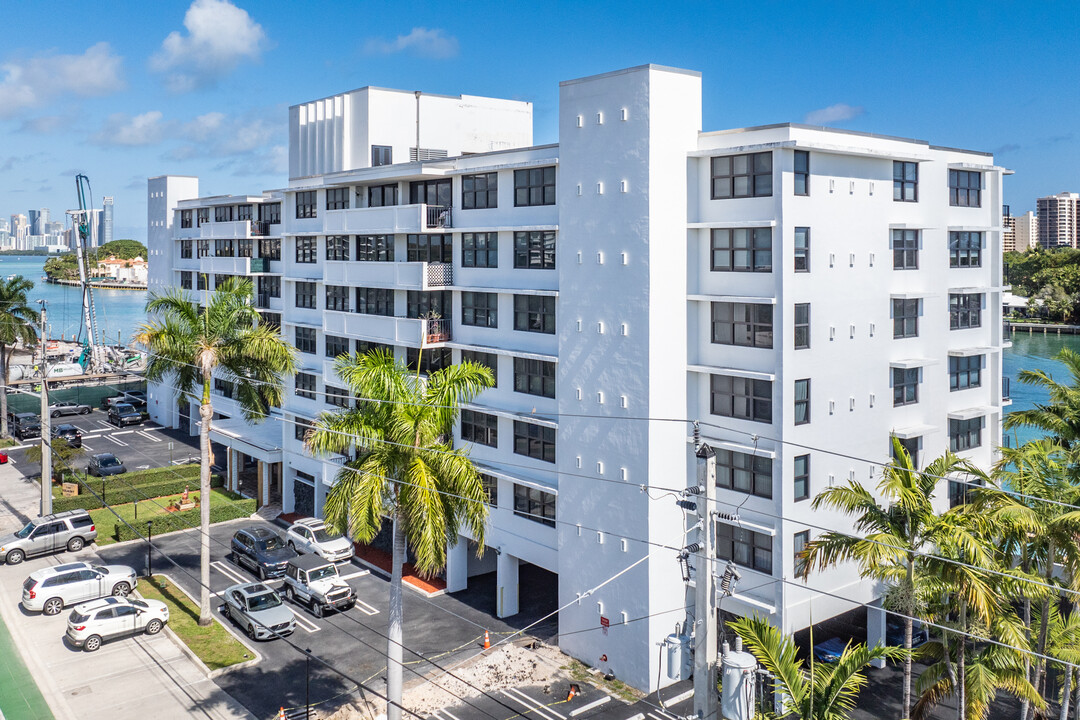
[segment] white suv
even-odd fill
[[[169,620],[169,611],[164,602],[150,599],[146,600],[115,597],[110,597],[77,605],[69,615],[66,636],[70,643],[89,652],[97,651],[104,641],[143,632],[149,635],[157,634]]]
[[[65,606],[77,604],[107,596],[126,596],[137,584],[136,572],[131,567],[92,565],[83,561],[45,568],[34,572],[24,581],[21,604],[27,611],[40,611],[45,615],[55,615],[61,612]]]
[[[309,553],[318,555],[324,559],[333,562],[349,561],[353,556],[354,552],[352,543],[348,538],[334,533],[328,529],[323,521],[313,518],[306,518],[298,521],[288,528],[286,535],[287,544],[298,553]]]

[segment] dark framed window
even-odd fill
[[[712,343],[719,344],[764,348],[773,348],[773,306],[768,304],[720,302],[712,302],[711,306],[712,334]]]
[[[274,276],[267,275],[265,276],[258,276],[257,286],[259,295],[264,295],[268,298],[279,298],[281,295],[281,276],[273,275]]]
[[[910,437],[908,438],[897,438],[902,448],[908,455],[911,461],[912,467],[919,468],[918,460],[921,441],[921,437]],[[897,452],[890,439],[890,453],[894,462],[898,462],[900,459]]]
[[[515,207],[529,206],[555,205],[556,200],[556,170],[554,166],[538,168],[520,169],[514,171]]]
[[[210,257],[210,239],[198,239],[196,244],[197,256],[199,258]]]
[[[416,318],[436,316],[443,318],[449,317],[452,309],[452,291],[407,291],[407,299],[406,318]]]
[[[393,289],[377,288],[369,288],[357,287],[356,292],[356,312],[362,314],[377,315],[390,317],[394,316],[394,293]]]
[[[296,193],[295,197],[296,203],[296,219],[314,218],[317,217],[317,191],[302,191]]]
[[[772,458],[729,450],[716,449],[716,484],[720,488],[769,499],[773,498]]]
[[[498,506],[498,487],[499,483],[498,478],[492,475],[484,473],[478,473],[483,489],[487,498],[487,504],[496,507]]]
[[[966,231],[949,231],[950,268],[981,267],[982,232]]]
[[[215,257],[234,257],[235,253],[233,238],[219,238],[214,241],[215,247]]]
[[[711,235],[711,271],[746,272],[772,272],[772,228],[765,228],[738,228],[734,229],[722,228],[713,229]]]
[[[772,195],[772,152],[760,152],[711,158],[711,171],[712,199],[744,198],[751,197],[766,197]]]
[[[249,258],[253,257],[253,247],[254,241],[250,238],[241,238],[237,240],[237,257],[247,257]]]
[[[514,390],[517,392],[549,398],[555,398],[556,382],[556,363],[532,359],[515,357],[513,361],[514,369]]]
[[[356,237],[357,245],[357,261],[391,262],[394,260],[394,235],[362,235]]]
[[[452,205],[452,181],[447,179],[410,182],[410,204],[424,204],[435,206],[448,207]]]
[[[491,372],[495,384],[491,387],[497,387],[498,379],[498,354],[476,351],[463,350],[461,356],[462,361],[470,361],[487,367]]]
[[[370,341],[355,340],[355,345],[356,353],[362,355],[366,355],[372,352],[383,352],[389,354],[390,358],[394,359],[394,347],[388,344]]]
[[[514,251],[514,268],[543,269],[555,269],[555,231],[526,231],[514,233],[515,242]]]
[[[552,527],[556,527],[556,495],[531,487],[514,484],[514,515],[521,517]]]
[[[326,259],[329,261],[349,261],[350,236],[338,235],[336,236],[326,236]]]
[[[514,453],[523,455],[546,462],[556,463],[556,430],[552,428],[521,421],[514,421],[513,429],[514,435]]]
[[[420,348],[411,348],[406,348],[406,363],[411,372],[427,375],[452,365],[452,349],[447,347],[424,348],[422,353]]]
[[[486,232],[482,233],[462,233],[462,267],[493,268],[498,268],[498,234],[494,232]]]
[[[351,351],[349,347],[350,343],[349,338],[330,335],[324,335],[325,355],[330,358],[335,358],[347,354]]]
[[[208,279],[206,273],[196,273],[196,281],[197,285],[196,289],[200,291],[208,289]]]
[[[810,495],[810,454],[795,456],[793,460],[793,478],[794,500],[799,501],[809,499]]]
[[[462,209],[484,209],[497,207],[497,182],[498,176],[496,172],[466,175],[462,176]]]
[[[328,385],[324,385],[324,390],[326,403],[332,405],[343,408],[347,408],[351,406],[351,402],[352,398],[350,393],[347,389]]]
[[[233,398],[235,387],[233,382],[218,378],[214,378],[214,389],[227,398]]]
[[[810,153],[807,151],[796,150],[794,153],[794,195],[808,196],[810,193],[809,187],[810,165]]]
[[[351,288],[346,286],[342,286],[326,285],[326,302],[325,309],[328,310],[349,312],[349,297]]]
[[[556,310],[556,298],[548,296],[514,295],[514,329],[520,331],[535,332],[547,334],[555,334]]]
[[[295,394],[300,397],[313,400],[315,399],[316,387],[316,375],[300,372],[295,375]]]
[[[295,417],[294,434],[295,439],[299,441],[305,441],[308,432],[314,428],[313,423],[309,420],[299,417]],[[314,485],[314,477],[307,473],[300,471],[296,471],[296,476],[298,480],[306,481],[310,485]]]
[[[490,447],[498,447],[498,416],[469,410],[462,410],[460,418],[460,434],[462,442],[471,442]]]
[[[949,169],[949,197],[951,206],[970,207],[981,207],[981,182],[982,176],[981,172]]]
[[[185,229],[188,228],[192,228],[192,210],[181,210],[180,213],[180,227]]]
[[[295,327],[295,342],[298,351],[307,354],[316,354],[317,350],[317,346],[316,329],[302,326]]]
[[[918,337],[918,324],[920,299],[907,299],[893,298],[892,303],[892,309],[894,329],[894,338]]]
[[[215,222],[230,222],[234,220],[234,206],[215,206],[214,210]]]
[[[307,282],[299,281],[295,283],[295,304],[297,308],[316,309],[316,282]]]
[[[970,356],[949,356],[950,391],[954,391],[981,386],[981,371],[984,359],[984,355],[974,355]]]
[[[183,259],[188,259],[192,258],[192,239],[185,239],[180,241],[180,257]]]
[[[448,263],[452,262],[452,236],[437,234],[426,235],[408,234],[407,239],[407,261],[412,262]]]
[[[296,263],[317,263],[317,238],[313,236],[295,237],[296,249]]]
[[[981,310],[983,295],[978,293],[972,294],[963,294],[949,293],[950,330],[981,327]]]
[[[772,381],[721,375],[711,375],[711,414],[768,423],[772,422]]]
[[[794,258],[794,268],[795,272],[810,272],[810,228],[806,227],[796,227],[794,230],[794,246],[793,250]]]
[[[326,210],[349,209],[349,188],[328,188],[326,191]]]
[[[919,368],[892,368],[892,379],[894,402],[894,407],[918,403]]]
[[[793,419],[795,425],[808,424],[811,418],[810,407],[811,379],[796,379],[794,385],[794,412]]]
[[[752,569],[767,574],[772,574],[773,564],[772,537],[768,535],[718,522],[716,526],[717,558],[730,561],[742,567]]]
[[[281,202],[275,202],[273,203],[267,203],[259,205],[259,212],[258,210],[259,221],[271,224],[280,224],[281,212]]]
[[[239,221],[252,220],[253,216],[253,206],[250,204],[242,204],[237,206],[236,219]]]
[[[810,541],[810,530],[805,530],[793,534],[793,544],[794,562],[793,569],[795,577],[805,577],[808,571],[808,568],[805,556],[805,550]]]
[[[265,238],[259,240],[259,257],[272,261],[280,261],[281,257],[281,238]]]
[[[214,274],[214,287],[219,288],[223,287],[229,280],[232,276],[225,274]]]
[[[918,258],[920,239],[920,231],[910,229],[893,229],[891,235],[891,242],[893,251],[894,269],[919,269]]]
[[[913,202],[918,202],[918,162],[893,161],[893,179],[894,201]]]
[[[392,164],[392,146],[371,145],[372,155],[372,159],[371,163],[372,167]]]
[[[498,297],[497,293],[473,292],[461,292],[462,308],[462,325],[494,328],[498,326],[497,318],[498,314]]]
[[[955,452],[981,447],[981,431],[984,426],[985,418],[981,416],[965,420],[957,419],[949,419],[950,451]]]
[[[260,320],[260,324],[274,329],[280,331],[281,321],[281,314],[272,312],[259,312]]]
[[[810,303],[799,303],[794,305],[794,349],[806,349],[810,347]]]
[[[374,207],[395,206],[399,204],[399,189],[396,183],[368,187],[368,207]]]
[[[209,208],[198,208],[196,212],[197,212],[197,226],[201,226],[205,224],[209,223]]]
[[[180,280],[181,288],[189,290],[193,288],[192,272],[188,271],[180,272]]]

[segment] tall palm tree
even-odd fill
[[[0,384],[7,386],[10,359],[17,343],[21,342],[24,347],[31,346],[37,342],[37,332],[33,325],[36,318],[35,312],[28,304],[27,293],[34,287],[34,283],[21,275],[0,281]],[[8,413],[7,392],[0,392],[0,435],[8,436]]]
[[[1068,369],[1070,377],[1069,385],[1060,383],[1044,370],[1024,370],[1019,373],[1018,380],[1022,383],[1042,388],[1049,394],[1050,402],[1045,404],[1036,403],[1032,408],[1008,413],[1003,424],[1005,431],[1020,427],[1028,427],[1040,429],[1052,436],[1064,447],[1068,449],[1080,438],[1080,354],[1068,348],[1063,348],[1053,357]]]
[[[169,290],[162,294],[151,293],[145,308],[151,320],[140,328],[135,339],[147,348],[149,357],[145,373],[147,381],[158,382],[170,377],[173,387],[199,404],[200,412],[201,489],[200,625],[209,625],[212,619],[209,594],[210,538],[210,429],[213,413],[211,387],[215,375],[234,384],[238,404],[247,422],[260,422],[268,416],[270,407],[280,405],[284,386],[283,375],[296,373],[298,352],[272,327],[262,324],[253,303],[252,282],[231,277],[205,297],[203,307],[181,290]]]
[[[919,611],[918,603],[921,554],[927,551],[953,529],[942,523],[934,504],[935,491],[940,478],[959,472],[982,475],[978,468],[950,453],[936,459],[921,472],[916,469],[909,454],[898,440],[894,438],[894,460],[884,468],[877,490],[885,504],[880,504],[872,491],[854,480],[824,490],[814,499],[812,507],[839,510],[855,518],[854,533],[827,532],[810,542],[804,552],[807,570],[827,568],[846,561],[855,561],[859,566],[862,577],[878,580],[886,585],[886,606],[904,616],[904,649],[911,651],[913,623],[911,618]],[[905,657],[902,718],[908,718],[911,707],[912,666],[910,652]]]
[[[447,544],[456,542],[460,528],[467,528],[482,550],[487,516],[486,494],[466,449],[454,449],[450,437],[461,406],[495,383],[489,369],[469,361],[432,372],[426,379],[414,374],[385,351],[373,351],[366,355],[340,356],[335,363],[335,371],[351,391],[361,399],[355,407],[321,414],[307,438],[307,446],[315,455],[338,454],[355,456],[341,468],[323,509],[327,520],[335,527],[348,530],[353,538],[369,543],[379,533],[385,516],[391,519],[393,542],[387,656],[388,720],[400,720],[402,683],[402,569],[408,545],[415,553],[417,570],[430,575],[445,566]]]
[[[785,715],[789,713],[803,720],[845,720],[853,709],[859,693],[867,682],[863,670],[874,660],[897,659],[910,655],[909,651],[900,648],[878,645],[870,649],[864,644],[848,645],[836,663],[811,663],[811,673],[805,673],[803,660],[797,659],[797,648],[792,639],[770,624],[765,618],[756,617],[741,617],[729,623],[749,651],[772,676],[774,689],[783,696],[787,705]]]

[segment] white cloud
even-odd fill
[[[86,97],[103,96],[123,89],[125,84],[121,75],[122,58],[114,54],[108,42],[99,42],[78,55],[47,55],[0,64],[0,118],[16,116],[26,110],[38,107],[63,94],[70,94]]]
[[[365,53],[373,55],[386,55],[405,52],[422,57],[441,59],[453,57],[458,54],[459,46],[457,38],[446,34],[442,29],[431,29],[420,27],[414,27],[408,35],[399,35],[395,40],[388,40],[380,38],[371,38],[365,44]]]
[[[284,126],[277,126],[259,118],[248,120],[230,117],[220,112],[209,112],[182,125],[178,134],[189,142],[174,149],[167,155],[170,159],[183,160],[199,157],[229,157],[267,151],[284,131]]]
[[[830,106],[812,111],[806,114],[803,122],[814,125],[827,125],[847,121],[865,114],[865,109],[861,106],[852,106],[845,103],[838,103]]]
[[[111,114],[102,127],[91,139],[96,144],[108,146],[126,146],[131,147],[157,144],[163,140],[168,129],[168,124],[162,122],[163,114],[156,110],[132,116],[122,113]]]
[[[153,70],[164,73],[167,87],[174,92],[184,92],[208,85],[232,71],[243,60],[258,61],[266,42],[266,36],[261,25],[253,21],[246,11],[225,0],[194,0],[185,15],[184,24],[187,34],[174,30],[164,40],[160,51],[151,58],[150,65]]]

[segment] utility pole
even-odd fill
[[[718,720],[717,657],[717,627],[718,615],[716,593],[716,582],[713,563],[716,557],[715,538],[715,526],[711,517],[711,512],[716,496],[716,466],[715,453],[709,445],[703,444],[697,449],[697,484],[699,492],[697,511],[700,521],[699,542],[700,548],[696,563],[696,581],[694,644],[694,715],[699,720]]]
[[[41,405],[40,430],[41,452],[41,493],[40,514],[44,516],[52,513],[52,469],[51,446],[51,417],[49,413],[49,402],[48,398],[46,357],[47,343],[47,322],[46,309],[47,303],[43,300],[39,300],[41,305],[40,332],[40,340],[42,359],[41,366]]]

